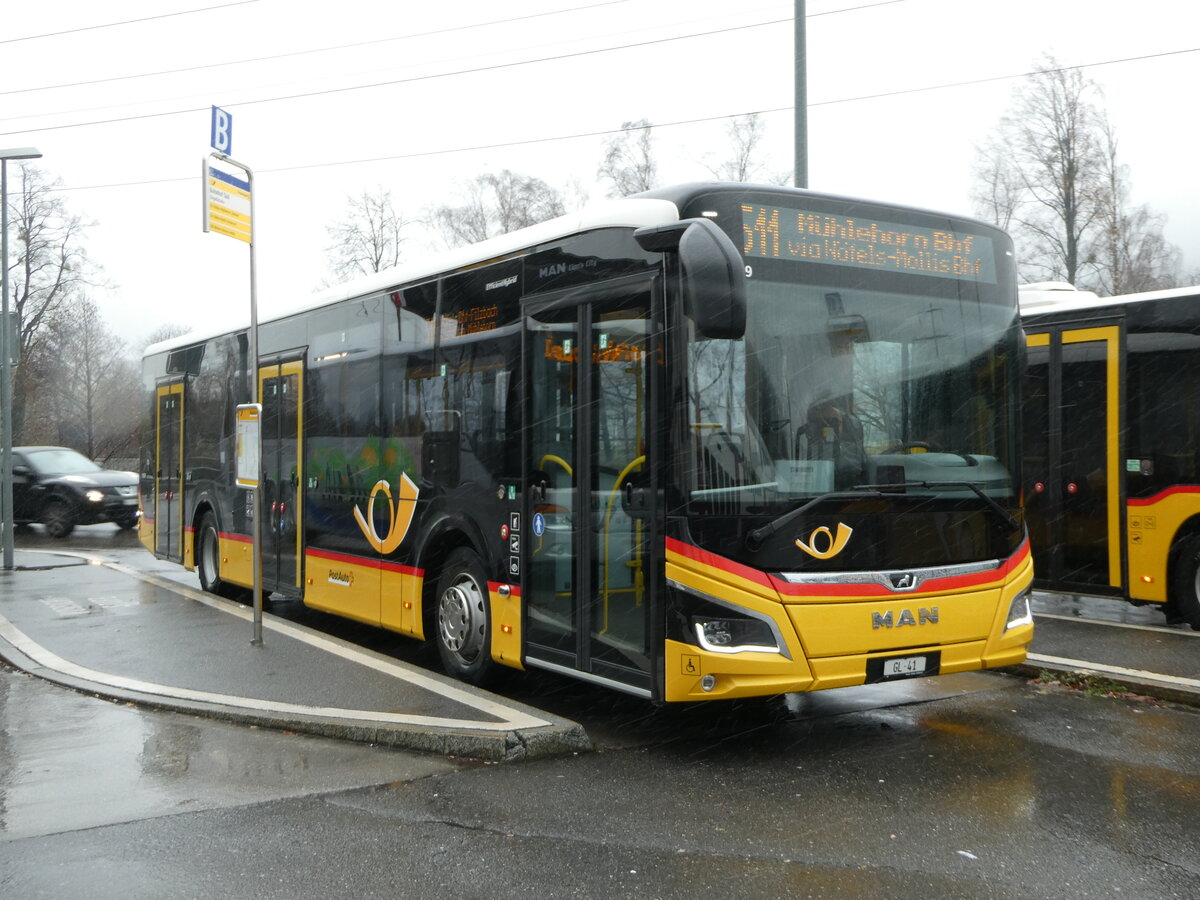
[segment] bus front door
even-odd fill
[[[651,695],[653,603],[650,548],[654,519],[643,506],[652,494],[649,430],[652,345],[649,286],[626,297],[551,309],[527,317],[525,338],[530,390],[527,409],[528,459],[524,596],[526,662],[544,668],[569,670],[641,695]]]
[[[184,485],[183,470],[183,427],[184,423],[183,382],[158,386],[157,393],[155,483],[153,510],[154,520],[154,551],[157,556],[178,562],[183,560],[182,494]]]
[[[1024,431],[1024,494],[1037,582],[1047,588],[1101,592],[1120,592],[1123,582],[1121,543],[1121,494],[1119,408],[1119,325],[1038,329],[1027,334],[1028,362],[1023,405]]]
[[[301,584],[301,551],[303,502],[302,463],[303,458],[302,435],[303,364],[300,359],[270,363],[259,368],[259,394],[262,407],[262,495],[263,527],[262,570],[264,587],[285,592],[295,592]]]

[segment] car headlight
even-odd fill
[[[1026,588],[1017,594],[1011,602],[1006,621],[1005,631],[1018,627],[1033,624],[1033,619],[1030,602],[1032,593],[1031,588]]]
[[[85,495],[86,499],[90,502],[96,503],[100,502],[105,498],[102,490],[92,489],[86,492]]]

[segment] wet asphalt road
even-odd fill
[[[766,702],[664,709],[548,676],[513,679],[504,693],[583,722],[601,748],[595,753],[517,764],[485,765],[238,726],[100,701],[6,670],[0,672],[0,894],[6,897],[425,897],[440,893],[464,897],[929,896],[964,897],[1200,897],[1200,715],[1196,711],[1036,684],[1001,674],[973,674]],[[394,639],[412,658],[421,658],[410,642]],[[81,533],[84,541],[123,540]]]

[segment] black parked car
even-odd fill
[[[77,526],[111,521],[123,529],[135,528],[138,520],[138,495],[137,478],[134,473],[106,469],[74,450],[63,447],[13,447],[13,502],[15,523],[42,523],[52,537],[66,537]]]

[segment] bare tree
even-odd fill
[[[141,410],[140,383],[136,365],[128,357],[126,345],[106,328],[98,307],[89,297],[78,297],[72,302],[70,315],[56,316],[29,360],[40,376],[31,387],[33,401],[25,422],[24,435],[26,442],[61,444],[77,448],[91,458],[104,461],[114,456],[132,456],[137,447],[137,419]]]
[[[402,232],[409,223],[395,208],[390,191],[381,186],[373,193],[364,190],[358,197],[348,197],[344,219],[327,226],[326,230],[332,242],[326,250],[330,270],[334,281],[342,281],[396,266],[401,259]]]
[[[1105,132],[1105,160],[1108,182],[1101,213],[1102,230],[1093,244],[1095,275],[1093,282],[1083,285],[1101,294],[1112,296],[1142,291],[1161,289],[1177,285],[1182,256],[1179,249],[1166,240],[1163,231],[1166,216],[1151,211],[1146,205],[1135,206],[1131,202],[1127,167],[1118,163],[1116,135],[1108,128]]]
[[[652,126],[646,118],[635,121],[623,122],[621,131],[608,139],[603,160],[598,171],[599,177],[612,183],[612,187],[609,196],[622,197],[652,189],[657,185],[657,165],[654,159],[651,134]]]
[[[157,343],[187,334],[192,330],[190,327],[175,323],[167,323],[159,326],[142,339],[140,345],[142,350],[151,345]]]
[[[765,122],[759,113],[750,113],[730,120],[726,128],[730,157],[717,166],[705,165],[718,180],[740,182],[765,181],[772,184],[786,184],[791,182],[791,173],[765,173],[768,161],[763,152],[763,144],[766,134]]]
[[[477,242],[562,215],[566,210],[561,193],[540,179],[515,173],[507,169],[497,174],[491,173],[480,175],[466,185],[464,202],[456,205],[445,205],[430,211],[429,218],[448,246],[455,247]]]
[[[1131,285],[1129,264],[1117,260],[1131,254],[1152,267],[1177,268],[1177,260],[1161,237],[1161,220],[1147,209],[1128,209],[1127,171],[1117,163],[1111,126],[1099,104],[1102,92],[1076,68],[1062,67],[1049,56],[1017,91],[1014,112],[1002,119],[993,137],[978,151],[973,196],[978,213],[1011,231],[1016,242],[1022,275],[1029,280],[1059,280],[1110,291],[1115,284]],[[1152,279],[1172,280],[1173,274],[1163,268]],[[1125,275],[1116,276],[1124,265]]]
[[[69,311],[83,289],[93,283],[99,271],[88,258],[82,244],[83,232],[92,224],[69,212],[63,199],[56,191],[61,181],[51,181],[41,169],[28,165],[20,165],[19,190],[9,193],[10,224],[16,231],[16,257],[9,271],[10,307],[18,316],[21,356],[13,377],[13,433],[20,436],[29,398],[37,381],[38,351],[58,317]]]

